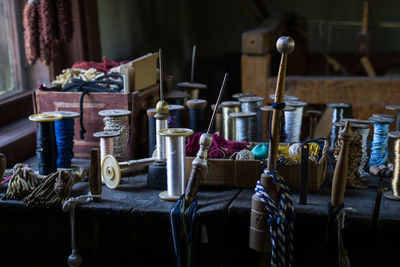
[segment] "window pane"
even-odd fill
[[[0,0],[0,98],[14,89],[14,77],[11,53],[11,47],[9,31],[9,26],[7,14],[6,0]]]

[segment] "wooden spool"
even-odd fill
[[[188,82],[180,82],[182,83],[177,83],[177,86],[183,88],[186,93],[189,94],[191,100],[192,99],[198,99],[199,94],[199,90],[207,88],[207,84]]]
[[[106,155],[102,161],[101,166],[101,170],[102,178],[107,187],[111,189],[116,189],[120,183],[122,176],[129,174],[139,169],[147,166],[156,160],[156,158],[147,158],[136,160],[131,160],[123,162],[119,162],[115,157],[111,155]]]
[[[101,195],[102,193],[102,187],[101,172],[100,151],[98,148],[93,148],[91,151],[91,157],[89,173],[89,183],[90,191],[92,195]],[[95,203],[96,202],[100,202],[100,198],[94,198]]]
[[[269,106],[264,106],[260,107],[260,109],[262,113],[262,132],[263,136],[262,136],[264,141],[268,141],[269,137],[269,130],[270,120],[271,114],[273,110],[272,106],[268,105]],[[290,106],[286,106],[282,111],[282,112],[289,111],[294,111],[295,109],[295,107]]]

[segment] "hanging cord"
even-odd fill
[[[127,122],[127,116],[105,116],[103,119],[105,125],[104,127],[104,131],[118,132],[121,135],[114,137],[114,156],[119,160],[124,160],[126,159],[127,151],[127,146],[129,138],[129,130],[130,128],[128,123]]]
[[[123,80],[123,76],[119,74],[115,73],[104,75],[97,78],[93,81],[85,81],[78,79],[72,79],[70,83],[66,84],[60,91],[82,92],[80,99],[80,124],[81,128],[80,133],[80,138],[84,140],[84,135],[86,132],[83,121],[83,105],[84,97],[87,93],[92,92],[110,92],[115,93],[120,92],[123,88],[123,83],[119,82]],[[109,78],[116,79],[120,80],[120,81],[112,80],[105,80]],[[106,87],[107,84],[110,88]]]
[[[78,254],[78,252],[76,244],[76,240],[75,217],[75,208],[77,205],[81,205],[86,204],[94,200],[92,199],[95,198],[101,198],[101,195],[94,195],[88,194],[90,195],[83,195],[76,197],[72,197],[70,198],[63,204],[62,209],[65,212],[70,212],[71,235],[71,246],[72,252],[68,259],[69,266],[80,266],[82,261],[81,257]]]
[[[384,164],[388,155],[387,142],[388,140],[389,124],[385,123],[381,123],[375,122],[374,127],[374,132],[372,146],[369,163],[368,162],[368,167],[369,167],[373,165],[379,166]]]
[[[39,174],[43,175],[47,175],[57,171],[57,147],[55,133],[54,122],[38,122],[37,137],[37,143],[36,154],[38,161]]]
[[[61,120],[55,121],[55,133],[58,153],[57,162],[57,168],[71,168],[71,161],[74,156],[73,149],[74,140],[73,142],[74,132],[74,119],[68,119],[64,118]]]

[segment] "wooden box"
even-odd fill
[[[122,109],[131,110],[132,113],[129,121],[130,127],[130,137],[128,149],[128,154],[130,158],[138,158],[148,156],[148,125],[146,111],[147,108],[155,106],[159,98],[159,85],[156,84],[148,88],[130,93],[89,93],[85,95],[83,103],[83,120],[86,131],[83,141],[80,138],[80,118],[75,119],[75,124],[74,149],[75,157],[85,158],[89,158],[91,149],[99,146],[99,139],[93,136],[93,132],[102,131],[104,126],[103,119],[97,112],[107,109]],[[40,113],[50,111],[66,110],[71,111],[80,112],[79,102],[82,92],[35,91],[35,113]]]
[[[209,169],[209,173],[203,181],[201,181],[201,185],[218,186],[236,187],[247,188],[251,188],[255,187],[257,181],[260,177],[262,164],[260,160],[242,160],[220,159],[208,159]],[[186,178],[188,181],[191,172],[192,164],[194,157],[186,157]]]

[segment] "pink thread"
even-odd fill
[[[129,62],[129,61],[124,60],[126,61],[117,62],[110,60],[106,57],[104,56],[103,58],[103,62],[99,62],[87,61],[77,62],[73,64],[72,68],[76,68],[83,69],[87,70],[91,68],[95,68],[97,71],[102,72],[106,74],[113,68]]]
[[[248,144],[244,142],[233,142],[227,140],[215,133],[213,133],[212,136],[213,140],[211,146],[209,150],[208,158],[227,158],[233,154],[233,153],[238,152],[244,149],[246,149]],[[200,147],[199,141],[202,133],[198,132],[188,138],[186,146],[186,156],[195,157]]]

